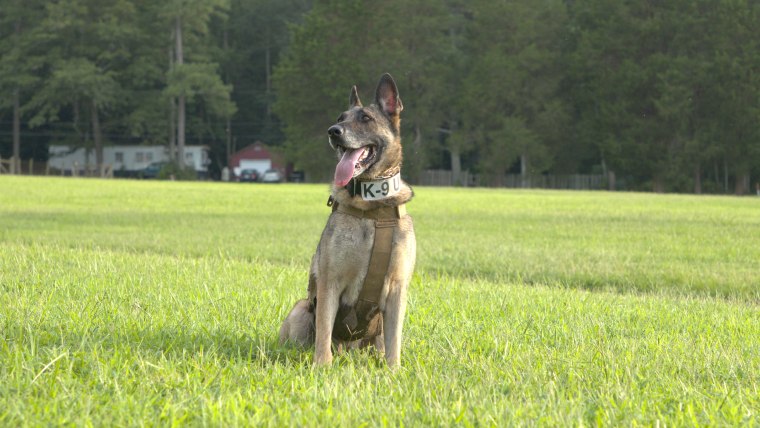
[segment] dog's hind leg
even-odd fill
[[[376,349],[381,355],[385,355],[385,342],[384,335],[382,334],[374,338],[374,343],[373,343]]]
[[[279,343],[284,344],[287,340],[303,347],[310,346],[314,341],[315,330],[314,321],[314,314],[310,309],[308,300],[302,299],[297,302],[284,321],[279,332]]]

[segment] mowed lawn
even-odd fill
[[[311,351],[277,344],[278,326],[295,300],[305,295],[308,265],[329,212],[326,185],[273,185],[5,177],[0,179],[0,426],[73,425],[353,426],[506,425],[760,425],[760,198],[637,194],[627,193],[418,188],[408,208],[415,220],[418,243],[418,267],[411,286],[400,370],[392,371],[370,350],[339,355],[331,368],[314,368]]]

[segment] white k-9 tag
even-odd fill
[[[391,177],[384,179],[372,181],[362,181],[359,188],[360,194],[363,200],[368,201],[381,200],[395,195],[400,191],[401,183],[400,173],[399,173]]]

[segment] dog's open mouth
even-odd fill
[[[345,186],[352,178],[361,174],[374,163],[377,151],[375,145],[369,145],[356,149],[345,149],[340,148],[339,150],[343,150],[341,159],[336,167],[334,179],[335,184],[340,187]]]

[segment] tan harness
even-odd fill
[[[399,219],[406,215],[406,209],[404,204],[398,206],[386,207],[365,211],[348,206],[339,204],[334,200],[327,205],[332,205],[333,212],[338,211],[362,219],[371,219],[375,221],[375,235],[368,270],[357,301],[354,305],[341,305],[339,309],[333,329],[333,337],[348,341],[377,336],[382,334],[382,314],[379,309],[379,303],[391,256],[394,230],[399,227]]]

